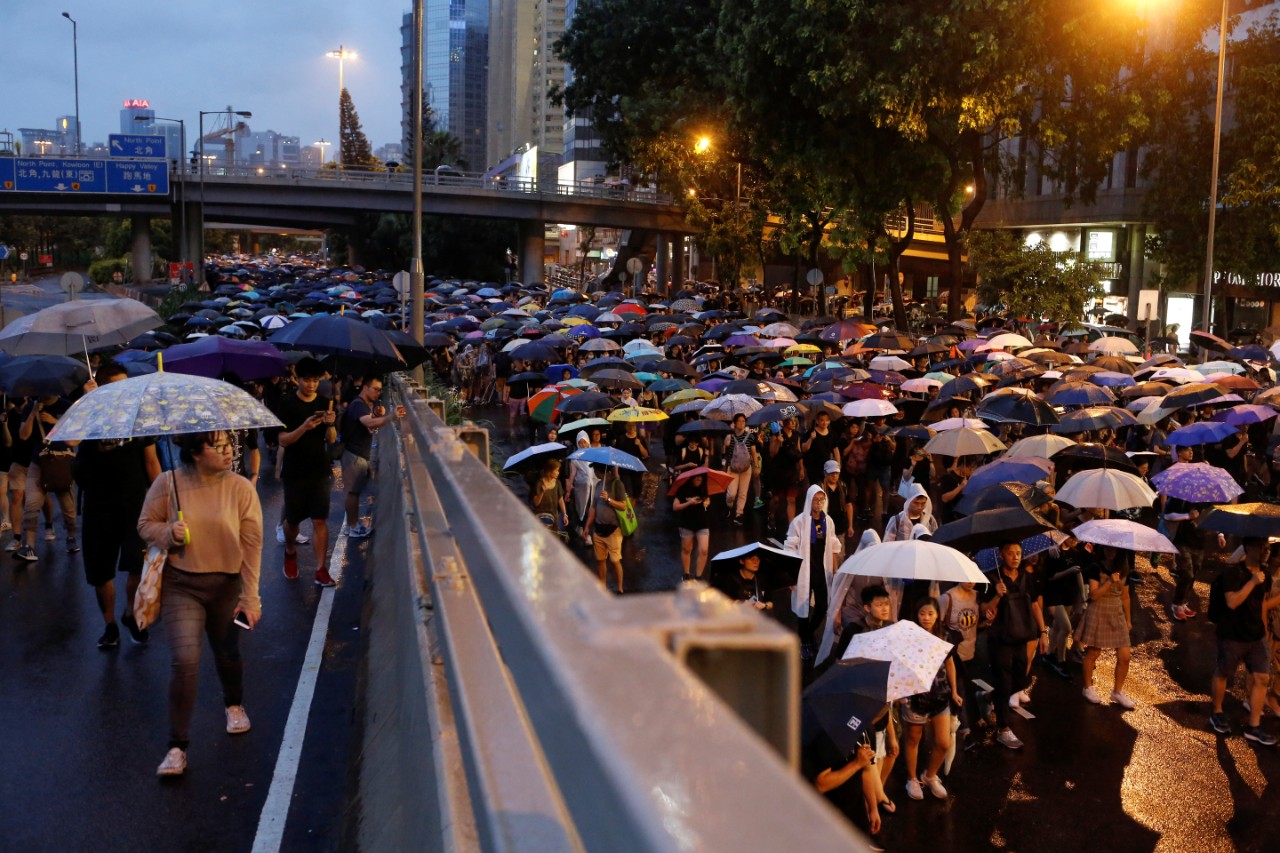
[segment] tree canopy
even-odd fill
[[[1007,231],[980,231],[970,237],[970,260],[980,277],[978,296],[980,303],[990,306],[1002,305],[1016,316],[1060,322],[1079,320],[1084,314],[1086,305],[1103,295],[1101,265],[1063,256],[1042,242],[1028,246],[1014,233]]]
[[[352,99],[347,89],[343,88],[340,94],[340,152],[339,165],[348,168],[367,168],[381,165],[373,155],[371,146],[362,128],[360,120]]]

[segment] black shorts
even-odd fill
[[[83,561],[86,579],[90,586],[98,587],[113,580],[117,571],[134,575],[141,574],[146,547],[136,529],[137,516],[122,515],[89,507],[82,517]]]
[[[288,479],[283,482],[284,500],[284,519],[286,523],[296,526],[306,519],[325,521],[329,515],[332,475],[327,471],[323,475],[297,479]]]

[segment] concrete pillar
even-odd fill
[[[544,281],[545,237],[545,224],[540,221],[520,221],[520,267],[521,283],[531,284]]]
[[[152,270],[152,254],[150,224],[150,218],[144,215],[133,215],[131,219],[131,260],[134,283],[144,283],[150,281]]]
[[[665,294],[670,274],[670,252],[672,239],[670,235],[660,233],[657,237],[656,241],[655,262],[656,288],[659,293]]]
[[[674,294],[680,290],[685,279],[687,260],[684,235],[679,235],[671,241],[672,252],[670,274],[670,294],[673,299]]]
[[[187,202],[184,207],[187,252],[186,260],[192,263],[196,283],[203,283],[203,262],[202,253],[204,248],[203,235],[203,225],[201,219],[201,212],[199,204],[195,202]]]
[[[1146,227],[1143,223],[1129,226],[1126,230],[1128,241],[1128,293],[1127,316],[1130,329],[1138,329],[1138,313],[1139,292],[1143,287],[1145,279],[1145,245]]]

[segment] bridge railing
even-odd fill
[[[437,169],[425,171],[423,179],[424,191],[429,192],[436,188],[470,189],[525,194],[537,194],[668,205],[674,203],[671,196],[646,187],[590,182],[574,183],[552,183],[529,178],[511,177],[496,177],[483,173]],[[275,165],[271,166],[215,166],[204,171],[203,180],[211,182],[241,182],[248,181],[269,183],[311,181],[335,182],[368,186],[372,185],[407,190],[411,188],[413,175],[402,169],[393,171],[346,168],[341,169]],[[173,169],[172,177],[190,182],[198,182],[202,179],[197,169]]]
[[[416,387],[394,376],[387,387],[410,414],[379,440],[375,554],[369,573],[369,675],[361,772],[362,846],[509,851],[621,851],[866,850],[862,842],[796,772],[799,674],[795,635],[695,583],[673,592],[613,597],[491,472],[475,431],[445,426]]]

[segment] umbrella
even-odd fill
[[[570,460],[583,460],[595,464],[620,468],[641,473],[647,472],[647,468],[643,461],[634,456],[623,451],[608,447],[589,447],[576,450],[568,456]]]
[[[1093,352],[1128,354],[1139,352],[1138,346],[1126,338],[1116,337],[1103,337],[1088,344],[1088,351]]]
[[[942,383],[937,380],[926,377],[919,377],[921,378],[910,379],[903,383],[900,387],[902,391],[913,393],[927,393],[932,390],[942,387]]]
[[[329,356],[338,359],[338,370],[383,372],[404,368],[406,363],[395,346],[383,331],[345,315],[336,314],[313,316],[298,320],[274,332],[268,340],[281,349],[304,350],[318,356]]]
[[[910,580],[927,580],[984,583],[986,580],[973,561],[955,549],[935,542],[922,540],[906,540],[881,543],[855,553],[840,566],[838,573]]]
[[[1197,330],[1191,332],[1189,336],[1192,342],[1204,349],[1219,352],[1224,354],[1228,352],[1232,349],[1232,345],[1228,342],[1219,337],[1207,332]]]
[[[145,332],[162,326],[163,322],[153,310],[137,300],[123,299],[79,300],[56,304],[10,322],[0,333],[0,351],[15,355],[65,355],[120,346]]]
[[[1169,447],[1186,446],[1192,446],[1215,443],[1238,433],[1238,429],[1229,423],[1214,421],[1194,423],[1176,430],[1167,436],[1164,443]]]
[[[1049,404],[1037,398],[1015,393],[995,393],[983,399],[974,412],[981,418],[1005,423],[1023,423],[1033,425],[1053,425],[1059,422],[1058,415]]]
[[[583,414],[601,411],[611,410],[616,407],[617,401],[611,396],[598,392],[585,392],[560,399],[555,406],[555,410],[562,414]]]
[[[1223,395],[1222,390],[1214,384],[1202,382],[1193,382],[1182,386],[1170,392],[1162,398],[1159,407],[1161,411],[1167,414],[1181,408],[1200,405]]]
[[[633,390],[639,390],[643,388],[643,383],[630,373],[623,370],[606,368],[601,370],[591,371],[589,380],[603,388],[614,389],[629,388]]]
[[[1132,551],[1177,554],[1177,549],[1166,536],[1149,527],[1127,519],[1100,519],[1087,522],[1075,528],[1072,534],[1080,541]]]
[[[1109,404],[1115,400],[1114,396],[1107,388],[1085,381],[1068,381],[1057,383],[1048,395],[1048,402],[1056,406],[1079,405],[1088,406]]]
[[[1038,554],[1058,546],[1067,538],[1067,534],[1056,531],[1050,531],[1029,537],[1021,541],[1022,554],[1024,558]],[[990,547],[978,551],[974,556],[974,561],[984,573],[994,572],[998,568],[999,547]]]
[[[511,469],[527,461],[541,461],[547,458],[553,458],[568,453],[569,448],[558,442],[549,442],[530,447],[511,456],[507,460],[502,469],[504,471]]]
[[[1093,431],[1106,428],[1115,428],[1137,424],[1137,419],[1125,409],[1109,406],[1091,406],[1065,414],[1056,425],[1050,426],[1050,431],[1056,434],[1072,434]]]
[[[1065,437],[1051,434],[1046,434],[1022,439],[1014,443],[1002,458],[1009,459],[1026,457],[1049,458],[1054,454],[1067,448],[1075,446],[1075,442]]]
[[[681,425],[677,430],[677,434],[688,435],[688,434],[715,433],[725,434],[731,431],[729,424],[723,421],[704,418],[700,418]]]
[[[904,620],[887,627],[854,636],[843,657],[844,661],[859,658],[890,662],[886,696],[888,701],[925,692],[931,688],[935,676],[952,648],[952,644],[941,640],[912,621]]]
[[[0,389],[12,396],[63,396],[84,385],[90,377],[89,371],[84,362],[61,355],[49,355],[43,356],[26,355],[13,358],[0,365]]]
[[[851,417],[874,418],[891,416],[898,413],[898,409],[891,403],[882,399],[860,399],[845,404],[841,409],[842,414]]]
[[[740,394],[726,394],[712,401],[702,410],[702,416],[730,421],[738,414],[743,414],[749,416],[761,409],[762,405],[752,397]]]
[[[965,551],[987,546],[994,542],[1024,539],[1053,528],[1047,520],[1022,506],[983,510],[941,526],[932,535],[931,542]]]
[[[996,349],[1009,349],[1027,347],[1032,346],[1032,342],[1022,335],[1011,333],[1002,333],[991,338],[987,341],[987,345],[991,348]]]
[[[1151,506],[1157,495],[1141,478],[1127,472],[1104,469],[1092,469],[1079,472],[1070,477],[1058,492],[1057,499],[1077,508],[1097,508],[1117,511]]]
[[[736,480],[735,476],[729,473],[716,470],[704,466],[701,466],[685,471],[678,475],[667,493],[669,497],[673,497],[680,492],[684,484],[701,475],[706,476],[706,490],[708,495],[718,495],[726,492],[730,484]]]
[[[802,740],[808,744],[821,734],[825,734],[841,755],[851,755],[863,743],[866,730],[890,700],[888,683],[894,664],[886,660],[851,659],[837,662],[802,693]]]
[[[761,558],[760,585],[762,589],[776,589],[794,582],[801,564],[801,558],[799,554],[758,542],[753,543],[718,553],[710,559],[712,576],[719,572],[737,568],[739,558],[755,554]]]
[[[49,435],[49,439],[63,441],[113,439],[282,426],[281,421],[248,393],[226,382],[202,376],[159,372],[103,385],[87,394],[70,407]]]
[[[675,392],[666,397],[662,403],[662,407],[669,411],[681,404],[692,401],[701,401],[705,402],[713,400],[713,395],[709,392],[702,389],[692,388]]]
[[[1054,464],[1065,469],[1079,469],[1096,467],[1113,468],[1137,474],[1137,468],[1131,459],[1123,452],[1111,447],[1096,443],[1077,444],[1056,453],[1051,457]]]
[[[764,407],[748,416],[747,423],[751,426],[759,426],[776,421],[781,421],[792,418],[801,418],[807,411],[807,407],[798,403],[783,402],[774,403]]]
[[[651,408],[626,406],[609,413],[608,420],[612,422],[654,422],[666,420],[669,416],[660,410]]]
[[[865,336],[875,332],[875,327],[866,323],[852,320],[842,320],[825,327],[819,334],[820,339],[831,342],[839,342],[851,340]]]
[[[1201,518],[1199,524],[1200,528],[1215,531],[1234,536],[1266,538],[1280,536],[1280,506],[1266,503],[1246,503],[1232,505],[1216,506]]]
[[[987,424],[981,420],[974,418],[957,417],[945,419],[933,424],[933,429],[939,432],[968,428],[979,430],[986,430]]]
[[[1227,423],[1237,427],[1242,427],[1257,423],[1261,423],[1276,417],[1278,413],[1273,409],[1265,406],[1244,404],[1235,406],[1217,413],[1213,416],[1212,420]]]
[[[963,427],[959,429],[943,431],[937,434],[926,443],[925,450],[945,456],[981,456],[1005,449],[1005,445],[997,438],[987,431]]]
[[[230,373],[245,381],[283,375],[287,369],[287,362],[278,349],[268,343],[257,341],[237,341],[218,336],[210,336],[191,343],[176,345],[164,351],[164,368],[176,373],[218,378]]]
[[[967,515],[980,511],[1002,507],[1021,506],[1031,511],[1053,500],[1046,493],[1029,484],[1017,482],[1006,482],[989,486],[962,496],[955,508],[956,512]]]
[[[1150,478],[1160,494],[1194,503],[1226,503],[1243,494],[1243,490],[1226,470],[1207,463],[1186,463],[1178,462]]]
[[[1011,459],[1001,457],[974,470],[961,494],[977,493],[990,486],[1005,483],[1021,483],[1025,485],[1031,485],[1049,476],[1054,464],[1045,459],[1026,457]]]

